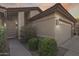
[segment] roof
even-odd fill
[[[15,8],[17,7],[12,8],[8,8],[1,6],[0,7],[0,8],[4,9],[11,12],[15,11],[13,12],[22,11],[34,10],[39,10],[37,11],[41,12],[43,11],[38,7],[19,7]]]
[[[77,22],[75,18],[63,7],[60,3],[58,3],[56,4],[50,8],[46,10],[35,16],[29,19],[29,21],[34,21],[38,19],[42,18],[51,14],[55,12],[59,12],[60,13],[64,16],[71,21],[75,23],[76,22]]]
[[[7,8],[7,11],[12,11],[10,12],[15,11],[22,11],[33,10],[39,10],[37,11],[42,12],[42,10],[38,7],[18,7],[16,8]]]
[[[7,8],[0,5],[0,8],[4,9],[8,9]]]

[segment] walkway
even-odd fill
[[[9,41],[10,53],[11,56],[31,56],[31,53],[25,48],[24,47],[18,40],[13,39],[9,39]]]
[[[64,55],[67,56],[79,56],[79,36],[75,36],[75,37],[69,40],[60,47],[62,47],[68,50],[66,52]]]
[[[70,56],[79,56],[79,36],[75,36],[75,37],[69,40],[62,45],[59,47],[61,47],[59,53],[59,55]],[[31,56],[31,53],[25,48],[24,47],[19,41],[14,39],[10,39],[9,41],[10,53],[11,56]],[[62,49],[61,50],[61,48],[62,48]]]

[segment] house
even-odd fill
[[[69,39],[71,39],[75,30],[74,31],[76,20],[60,3],[58,3],[56,4],[52,7],[48,9],[33,17],[29,19],[30,24],[35,28],[36,28],[37,35],[43,37],[47,37],[54,38],[57,42],[58,45],[60,45],[67,41]]]
[[[0,6],[0,25],[2,25],[6,27],[7,31],[7,35],[8,39],[14,38],[16,35],[16,33],[18,33],[17,37],[18,35],[18,39],[20,39],[20,33],[21,27],[28,23],[28,19],[42,12],[42,10],[40,8],[36,7],[24,7],[18,8],[20,7],[14,8],[6,8],[2,6]]]
[[[0,6],[0,24],[6,27],[8,35],[7,34],[8,40],[10,37],[10,39],[15,37],[17,32],[18,34],[18,39],[20,39],[20,36],[21,32],[20,34],[21,27],[29,23],[30,24],[35,28],[38,36],[46,37],[55,38],[56,42],[57,40],[58,45],[60,45],[69,39],[72,38],[73,34],[75,30],[74,28],[75,28],[76,19],[60,4],[58,3],[56,4],[52,7],[44,11],[43,12],[40,8],[36,7],[23,7],[11,8],[7,8]]]

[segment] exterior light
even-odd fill
[[[59,24],[62,24],[61,20],[60,22],[59,20]]]
[[[17,21],[15,21],[16,25],[16,30],[18,28],[17,25],[18,25]]]
[[[59,25],[59,20],[56,20],[56,25]]]
[[[4,23],[4,27],[6,27],[6,23]]]
[[[19,24],[17,22],[16,20],[16,24]]]
[[[56,28],[59,28],[60,26],[59,20],[56,20]]]

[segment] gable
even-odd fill
[[[52,7],[48,9],[37,15],[29,19],[29,21],[34,21],[43,17],[45,17],[55,12],[59,12],[61,14],[65,16],[63,17],[65,17],[70,21],[74,23],[76,22],[76,20],[64,7],[60,4],[58,3],[56,4]]]
[[[31,10],[30,13],[29,18],[30,16],[30,18],[35,16],[41,12],[37,10]]]

